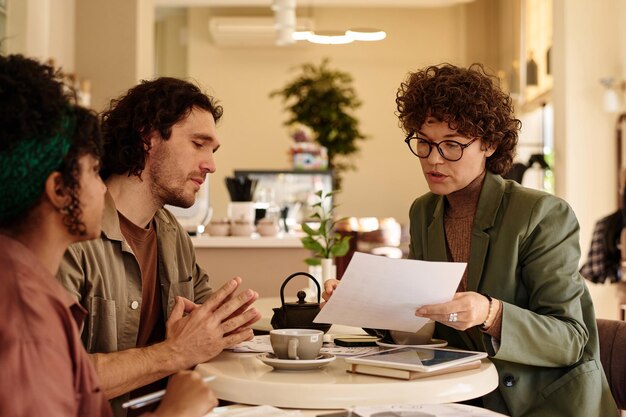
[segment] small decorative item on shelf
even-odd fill
[[[334,258],[343,256],[348,252],[350,236],[342,236],[334,230],[337,222],[333,220],[333,213],[336,206],[331,204],[331,196],[338,191],[325,193],[321,190],[314,194],[319,200],[311,206],[314,212],[311,216],[312,222],[302,224],[302,229],[306,236],[301,239],[302,245],[313,253],[313,257],[304,260],[309,266],[322,265],[322,273],[321,282],[335,278],[335,266],[333,263]]]
[[[265,217],[258,221],[256,228],[259,235],[266,237],[273,237],[277,235],[280,229],[277,220],[273,218]]]
[[[205,231],[211,236],[228,236],[230,233],[230,223],[228,219],[214,219],[207,225]]]
[[[234,220],[231,225],[231,236],[239,236],[248,237],[252,235],[255,231],[255,227],[253,223],[249,221],[245,220]]]
[[[295,123],[290,126],[290,136],[294,140],[289,152],[294,170],[325,170],[328,166],[328,157],[326,148],[320,145],[314,141],[314,131],[309,127],[300,123]]]

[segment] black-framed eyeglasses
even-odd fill
[[[410,132],[408,136],[404,140],[413,154],[420,158],[428,158],[431,153],[433,147],[436,147],[440,155],[445,159],[452,162],[460,160],[462,158],[464,149],[469,146],[479,138],[474,138],[467,143],[463,144],[453,140],[444,140],[438,143],[437,143],[415,136],[415,132]]]

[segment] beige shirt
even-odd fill
[[[118,214],[112,197],[106,193],[101,238],[72,245],[66,253],[57,277],[72,295],[88,312],[82,335],[83,342],[89,353],[110,353],[136,347],[142,304],[142,281],[139,263],[121,232]],[[211,292],[206,272],[197,265],[193,245],[188,235],[168,210],[160,209],[154,216],[157,239],[157,278],[161,293],[163,313],[166,321],[174,305],[176,296],[182,296],[201,304]],[[126,416],[120,405],[129,395],[124,395],[112,401],[115,416]]]

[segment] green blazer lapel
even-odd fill
[[[487,171],[481,192],[474,221],[470,251],[470,255],[467,286],[467,291],[478,291],[483,271],[485,259],[489,248],[490,236],[486,231],[494,225],[498,211],[504,195],[505,187],[505,181],[499,176]]]
[[[428,240],[429,244],[424,248],[425,252],[425,260],[444,262],[448,261],[446,241],[445,240],[445,235],[443,223],[444,209],[444,199],[441,195],[439,198],[433,214],[432,220],[428,227]]]

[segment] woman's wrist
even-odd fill
[[[496,316],[495,312],[497,308],[498,304],[498,300],[494,299],[487,294],[481,293],[484,297],[486,297],[489,303],[487,315],[483,322],[480,326],[481,330],[486,330],[490,328]]]

